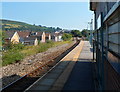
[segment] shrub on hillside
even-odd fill
[[[24,55],[20,52],[24,47],[24,45],[20,43],[18,44],[13,44],[11,42],[7,51],[3,52],[3,58],[2,56],[3,61],[2,65],[5,66],[3,65],[11,64],[15,62],[17,62],[21,60],[22,60]]]
[[[2,57],[3,61],[2,65],[6,65],[14,63],[20,61],[27,56],[33,55],[37,53],[43,52],[47,50],[52,47],[64,44],[70,42],[70,39],[69,41],[57,42],[48,41],[45,43],[40,43],[39,45],[35,46],[25,46],[21,44],[16,45],[18,44],[16,44],[12,45],[11,49],[9,49],[5,52],[3,52],[3,56]]]
[[[47,40],[46,43],[53,43],[53,41],[49,40]]]
[[[11,51],[8,52],[7,50],[6,54],[5,52],[2,58],[3,60],[2,65],[4,66],[5,65],[14,63],[19,61],[23,59],[23,53],[22,55],[19,51],[15,51],[11,50]]]
[[[72,35],[67,33],[64,33],[62,37],[63,40],[66,41],[71,39],[72,37]]]
[[[11,42],[10,47],[10,49],[19,50],[23,49],[24,47],[24,45],[20,43],[16,44],[12,44]]]

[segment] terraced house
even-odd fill
[[[51,33],[51,40],[57,42],[58,41],[62,41],[62,34],[58,32],[54,32],[56,33]]]
[[[6,34],[5,42],[8,43],[8,42],[12,42],[13,44],[20,43],[27,45],[38,45],[38,41],[43,42],[45,42],[45,33],[43,32],[34,32],[36,33],[30,32],[17,31],[15,32],[7,31]]]
[[[49,33],[45,33],[45,38],[46,42],[47,40],[51,40],[51,34]]]
[[[44,43],[46,39],[45,40],[46,35],[45,32],[30,32],[29,36],[32,37],[36,37],[39,41]]]
[[[62,41],[62,34],[58,33],[52,33],[38,32],[31,32],[17,31],[16,32],[10,31],[6,31],[6,35],[7,35],[5,39],[6,43],[11,42],[14,44],[21,43],[25,45],[38,45],[39,42],[43,43],[47,41],[47,40],[58,41]]]
[[[36,45],[34,46],[38,45],[38,39],[35,37],[27,37],[23,39],[23,44],[26,45]]]
[[[20,38],[18,32],[15,32],[7,31],[5,35],[5,44],[10,43],[8,42],[13,42],[11,43],[16,44],[20,42]]]

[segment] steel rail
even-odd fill
[[[31,72],[25,75],[14,81],[2,89],[2,92],[12,92],[16,90],[17,91],[23,91],[29,87],[31,85],[37,80],[41,77],[43,76],[56,66],[62,58],[75,48],[79,43],[81,41],[77,41],[74,45],[65,51],[60,55],[57,57],[52,60],[54,61],[49,61],[39,67]],[[24,85],[21,84],[25,83],[24,84]],[[45,69],[46,68],[48,69]]]

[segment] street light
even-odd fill
[[[87,23],[90,25],[90,35],[89,39],[91,46],[92,44],[92,37],[93,25],[93,19],[90,20],[92,21]]]

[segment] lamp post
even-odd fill
[[[92,33],[93,29],[92,25],[93,27],[93,19],[90,20],[92,21],[87,23],[90,25],[90,35],[89,39],[91,46],[92,44],[92,40],[93,34]]]

